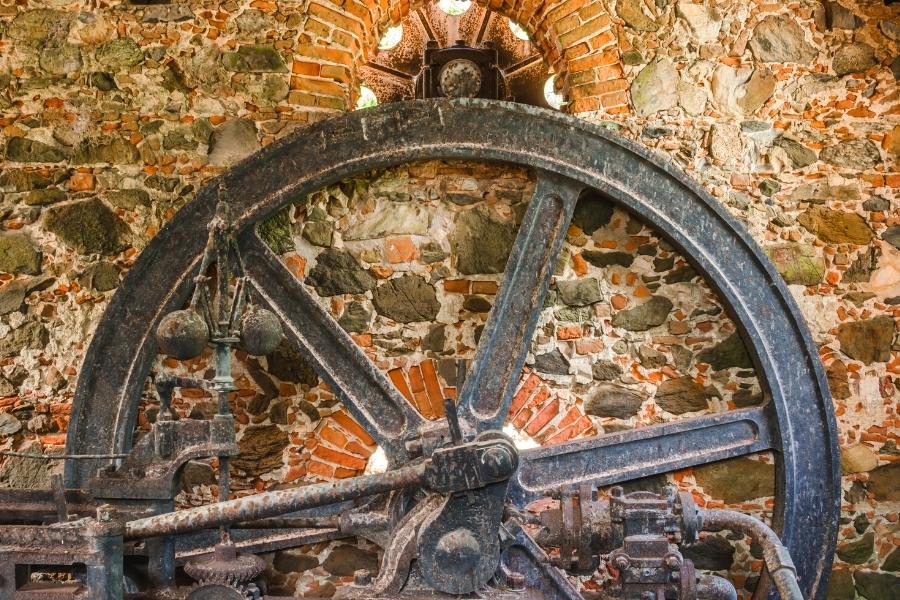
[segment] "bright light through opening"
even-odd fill
[[[380,447],[378,447],[368,460],[365,471],[365,474],[380,474],[386,472],[388,463],[384,450]]]
[[[463,14],[471,7],[471,0],[439,0],[438,6],[440,10],[451,16],[458,16]]]
[[[510,19],[508,19],[508,24],[510,29],[516,38],[523,41],[529,41],[529,35],[527,31],[517,23]]]
[[[359,109],[374,107],[378,105],[378,100],[373,90],[365,86],[361,86],[359,96],[356,104],[356,108]]]
[[[556,92],[554,84],[555,77],[553,75],[546,80],[544,87],[544,95],[547,102],[550,106],[558,110],[561,109],[564,103],[564,99],[563,95]]]
[[[506,424],[503,429],[503,433],[511,438],[516,448],[520,450],[534,448],[540,446],[537,442],[525,434],[515,429],[511,424]]]
[[[379,42],[379,50],[388,50],[397,46],[402,39],[403,33],[403,29],[402,25],[397,25],[387,29]]]

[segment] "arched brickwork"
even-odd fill
[[[618,48],[614,20],[605,10],[602,3],[583,0],[474,0],[480,4],[519,23],[532,35],[532,40],[557,75],[569,103],[567,110],[574,113],[603,109],[611,113],[627,111],[628,95]],[[331,0],[311,0],[301,30],[308,41],[298,46],[293,67],[292,89],[304,91],[304,100],[314,106],[329,109],[350,107],[358,86],[357,67],[375,51],[380,32],[390,25],[401,22],[408,14],[430,0],[347,0],[342,3]]]

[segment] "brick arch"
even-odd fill
[[[478,4],[516,21],[532,35],[532,40],[557,75],[560,88],[569,100],[568,112],[577,113],[602,109],[611,113],[628,111],[627,84],[625,80],[613,21],[601,3],[588,0],[473,0]],[[301,31],[308,42],[299,46],[293,68],[292,87],[302,103],[325,109],[351,109],[359,83],[357,68],[376,52],[380,33],[389,26],[401,22],[410,12],[433,0],[310,0]]]

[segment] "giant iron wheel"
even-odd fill
[[[283,320],[286,336],[334,390],[346,407],[386,452],[393,468],[409,460],[404,442],[430,426],[371,363],[259,239],[253,226],[304,195],[358,173],[418,160],[455,159],[509,163],[534,168],[539,178],[498,296],[460,396],[462,431],[471,435],[502,427],[558,252],[580,192],[591,187],[652,226],[681,251],[714,288],[734,320],[751,355],[767,401],[766,405],[521,452],[508,499],[517,503],[563,484],[591,481],[604,485],[771,449],[777,460],[774,526],[793,555],[805,597],[823,599],[835,543],[840,500],[839,470],[833,409],[815,345],[783,281],[744,229],[709,195],[674,166],[638,146],[573,117],[521,105],[484,101],[415,101],[345,114],[310,126],[254,154],[202,189],[147,246],[117,291],[95,333],[80,374],[66,447],[73,454],[117,453],[130,449],[142,390],[157,348],[153,333],[161,317],[186,303],[206,242],[197,232],[214,217],[219,188],[227,189],[249,277],[258,296]],[[66,484],[80,488],[104,461],[69,462]]]

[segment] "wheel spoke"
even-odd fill
[[[285,335],[295,346],[303,357],[328,384],[353,417],[383,449],[392,466],[406,461],[407,455],[404,445],[405,435],[414,435],[423,428],[425,421],[400,393],[363,353],[350,337],[320,305],[304,287],[268,249],[254,232],[250,231],[241,237],[240,245],[246,271],[252,286],[260,299],[283,321]]]
[[[767,406],[708,415],[695,419],[680,421],[577,440],[558,445],[525,450],[520,453],[520,464],[515,482],[517,500],[527,500],[545,490],[588,481],[601,485],[608,485],[771,449],[777,436],[773,430],[774,419]]]
[[[539,172],[537,185],[507,264],[505,276],[481,338],[470,374],[466,379],[460,395],[460,412],[465,433],[472,433],[501,427],[513,396],[544,301],[552,274],[579,196],[585,186],[555,174]]]

